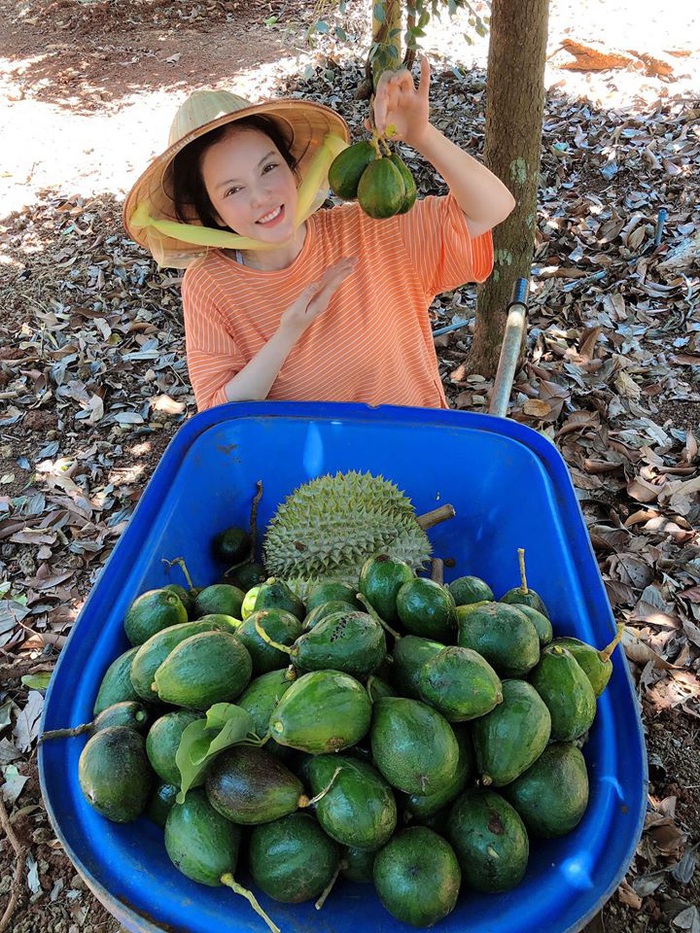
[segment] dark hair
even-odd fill
[[[290,152],[289,144],[280,127],[274,120],[263,115],[254,115],[214,129],[190,143],[175,156],[172,165],[172,194],[177,218],[182,222],[189,223],[196,217],[204,226],[222,229],[228,229],[217,222],[215,211],[205,187],[201,169],[202,159],[206,151],[213,145],[223,139],[232,128],[251,128],[266,134],[277,148],[287,164],[295,172],[296,160]]]

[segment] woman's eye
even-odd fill
[[[278,167],[278,163],[272,162],[273,163],[268,163],[264,166],[263,171],[263,173],[268,173]]]
[[[227,197],[236,193],[241,190],[239,187],[232,187],[226,191],[224,196]]]

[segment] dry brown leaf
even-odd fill
[[[666,670],[670,670],[674,669],[674,665],[667,661],[659,655],[634,632],[626,627],[621,642],[627,658],[637,664],[645,664],[650,663],[655,667]]]
[[[658,497],[660,490],[656,485],[638,476],[627,484],[627,491],[629,496],[637,501],[646,503],[655,501]]]
[[[539,399],[528,399],[523,405],[522,409],[525,414],[541,419],[549,418],[552,414],[552,407],[546,402]]]

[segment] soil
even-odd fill
[[[203,85],[229,87],[256,99],[342,53],[321,36],[313,49],[303,40],[314,4],[303,0],[191,0],[96,0],[0,0],[0,118],[4,138],[0,180],[0,237],[9,245],[8,274],[14,296],[0,318],[0,397],[5,384],[3,362],[21,359],[16,350],[23,323],[22,289],[37,302],[60,257],[60,235],[76,236],[70,217],[94,216],[104,249],[119,249],[109,239],[121,237],[119,210],[123,196],[150,158],[164,147],[171,115],[191,88]],[[670,823],[687,842],[664,860],[648,843],[641,849],[626,881],[588,928],[609,933],[654,933],[675,928],[700,930],[698,872],[678,872],[673,853],[691,852],[700,839],[700,757],[697,721],[672,707],[660,710],[645,700],[644,714],[650,769],[650,798],[657,804],[668,800]],[[614,97],[603,75],[567,71],[560,43],[568,37],[587,42],[605,36],[608,46],[642,50],[657,60],[681,62],[673,93],[697,98],[699,61],[697,13],[669,16],[661,7],[640,17],[637,2],[551,0],[549,89],[564,88],[575,99],[605,100],[609,106],[630,107],[648,94],[669,95],[664,78],[632,69],[618,75]],[[121,927],[90,893],[54,837],[41,798],[34,752],[26,758],[26,783],[11,810],[11,827],[0,841],[0,905],[13,907],[8,929],[16,933],[118,933]],[[154,373],[164,395],[178,403],[115,458],[130,506],[134,504],[177,427],[195,409],[189,390],[176,365],[169,374]],[[64,626],[30,655],[0,650],[0,683],[4,697],[23,697],[22,676],[50,671],[77,608],[91,588],[102,559],[77,558]],[[38,405],[23,418],[21,434],[8,429],[0,444],[0,471],[3,497],[17,496],[25,489],[32,470],[22,465],[22,452],[39,450],[63,428],[61,409]],[[484,69],[487,44],[483,38],[468,44],[449,22],[429,29],[426,52],[466,68]],[[182,333],[177,313],[178,277],[162,276],[158,295],[141,297],[146,329],[156,302],[167,323],[159,322],[159,338],[165,333],[182,356]],[[660,403],[666,421],[699,427],[699,403],[670,397]],[[36,570],[10,545],[3,545],[8,578],[32,575]],[[351,11],[343,24],[365,48],[364,18]],[[133,303],[140,289],[137,263],[131,265],[122,285]],[[15,238],[22,232],[25,256],[34,251],[32,268],[16,262]],[[112,426],[101,439],[112,447],[120,443],[120,428]],[[84,229],[85,245],[93,249],[92,228]],[[61,314],[54,300],[45,313]],[[23,850],[19,861],[12,842]]]

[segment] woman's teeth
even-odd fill
[[[265,224],[275,219],[281,212],[282,208],[278,206],[278,208],[266,215],[260,218],[257,223],[261,224]]]

